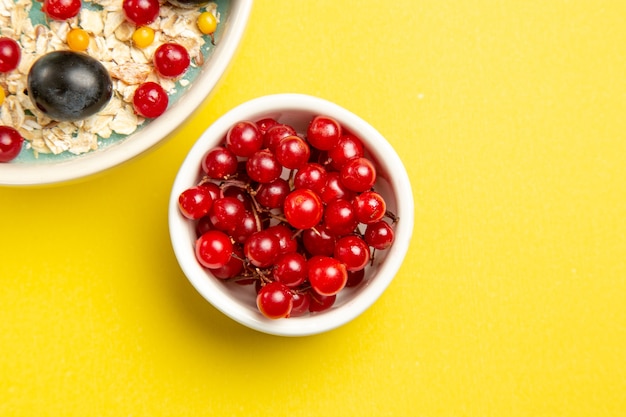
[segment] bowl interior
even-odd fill
[[[240,323],[267,333],[292,336],[312,334],[332,329],[353,319],[370,306],[382,293],[394,277],[401,264],[407,249],[413,225],[413,199],[408,177],[398,156],[386,140],[371,126],[350,112],[334,104],[318,98],[293,94],[264,97],[245,103],[227,113],[206,130],[193,147],[182,165],[173,187],[170,202],[170,230],[173,246],[181,267],[193,285],[207,300],[224,313]],[[211,148],[222,142],[228,128],[237,121],[246,120],[256,121],[266,117],[272,117],[282,123],[291,125],[300,133],[304,133],[311,119],[318,114],[326,114],[336,118],[344,127],[360,137],[366,146],[368,157],[375,163],[378,179],[374,188],[385,197],[388,209],[399,217],[394,244],[389,250],[375,252],[373,265],[366,269],[366,279],[358,286],[344,289],[338,294],[336,302],[329,310],[304,316],[278,320],[266,319],[256,309],[254,286],[244,286],[217,279],[198,264],[194,256],[193,245],[196,237],[193,224],[179,213],[177,206],[177,197],[183,190],[196,183],[200,178],[199,169],[203,155]]]
[[[252,0],[213,0],[217,5],[217,9],[220,14],[220,23],[215,35],[217,41],[215,47],[208,42],[204,48],[205,62],[201,67],[190,67],[183,78],[188,85],[177,85],[176,90],[170,97],[170,104],[167,111],[156,119],[148,120],[131,135],[122,135],[114,134],[109,139],[101,140],[97,150],[77,155],[66,152],[58,154],[41,154],[37,155],[25,148],[12,163],[0,164],[0,185],[14,186],[43,185],[67,182],[99,173],[134,158],[162,142],[192,114],[210,94],[226,70],[235,53],[245,30],[252,5]]]

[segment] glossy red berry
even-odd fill
[[[242,122],[235,123],[228,131],[226,135],[226,147],[237,156],[242,157],[249,157],[259,150],[260,150],[263,144],[263,138],[258,128],[255,123],[248,121],[240,121]]]
[[[294,128],[288,125],[280,124],[272,126],[263,134],[263,147],[267,148],[274,151],[279,142],[284,138],[289,136],[293,136],[297,135],[297,134]]]
[[[265,317],[272,319],[276,319],[288,317],[290,315],[293,305],[293,296],[289,288],[279,282],[270,282],[262,287],[257,294],[256,303],[259,310]]]
[[[300,167],[297,171],[294,177],[294,189],[304,188],[311,189],[317,193],[321,192],[327,181],[327,171],[323,166],[317,163],[307,163]]]
[[[376,180],[376,170],[371,161],[363,157],[352,159],[346,162],[341,169],[340,174],[341,183],[350,190],[357,192],[363,192],[372,188]]]
[[[233,251],[233,246],[229,237],[223,232],[216,230],[210,230],[202,235],[196,240],[195,249],[196,257],[199,263],[203,266],[210,269],[222,268],[229,262]]]
[[[365,224],[369,224],[381,220],[384,216],[386,212],[386,203],[383,197],[378,193],[374,191],[366,191],[355,196],[352,202],[358,221]]]
[[[280,243],[278,237],[266,230],[262,230],[252,234],[246,241],[244,245],[244,253],[253,265],[262,268],[270,267],[274,262],[278,255],[280,250]]]
[[[223,279],[228,279],[235,278],[240,275],[244,268],[243,258],[243,254],[242,250],[238,247],[233,246],[233,254],[228,261],[224,266],[217,268],[213,268],[209,270],[216,278]]]
[[[367,244],[371,246],[376,249],[381,250],[388,249],[392,244],[394,240],[394,232],[392,228],[389,224],[382,220],[368,225],[364,234],[364,238]]]
[[[273,153],[267,149],[263,149],[256,152],[249,157],[246,163],[246,171],[250,179],[259,183],[269,183],[279,178],[282,172],[282,167]]]
[[[123,0],[122,6],[126,19],[137,26],[145,26],[155,21],[159,14],[160,8],[159,0]]]
[[[188,68],[190,64],[190,57],[186,48],[178,43],[169,42],[161,45],[154,51],[153,63],[158,74],[166,78],[176,78],[182,76]]]
[[[337,142],[328,152],[328,156],[330,159],[330,164],[334,169],[339,170],[348,160],[364,156],[364,147],[361,140],[354,135],[348,132],[344,132]]]
[[[183,191],[179,196],[178,202],[180,211],[186,218],[195,220],[205,216],[209,211],[213,202],[210,191],[206,188],[201,186],[194,186]]]
[[[346,199],[340,198],[328,203],[324,211],[323,221],[330,233],[339,236],[345,235],[353,232],[358,224],[358,221],[352,203]]]
[[[281,165],[289,169],[297,169],[306,164],[310,156],[310,150],[308,145],[304,140],[297,136],[288,136],[280,140],[274,151],[275,152],[276,158]]]
[[[260,184],[256,192],[256,199],[259,204],[266,208],[271,209],[282,208],[284,201],[290,190],[288,181],[280,177],[270,182]]]
[[[16,158],[22,149],[22,145],[24,140],[20,133],[14,128],[7,126],[0,126],[0,163],[8,162]]]
[[[360,237],[356,235],[348,235],[339,239],[336,244],[334,250],[334,258],[345,264],[348,271],[356,271],[364,269],[370,260],[370,249],[366,242]]]
[[[81,0],[43,0],[42,11],[52,19],[57,20],[67,20],[77,16],[81,9],[82,5]]]
[[[325,311],[330,309],[334,304],[336,300],[337,295],[326,296],[318,294],[313,291],[309,291],[310,298],[309,311],[312,313],[316,313]]]
[[[208,214],[214,227],[219,230],[221,230],[229,233],[235,230],[242,220],[245,214],[246,210],[244,203],[237,198],[229,196],[219,198],[213,202],[212,206]]]
[[[307,131],[307,139],[313,147],[319,150],[325,151],[329,150],[335,146],[341,136],[342,130],[340,124],[332,118],[325,116],[316,116],[309,125]]]
[[[308,272],[308,278],[312,289],[318,294],[328,296],[335,295],[345,287],[347,280],[347,270],[345,265],[338,260],[332,257],[320,256],[314,256],[308,260],[307,264]]]
[[[147,82],[140,85],[135,91],[133,98],[133,104],[135,112],[139,115],[148,118],[155,118],[163,114],[166,110],[168,106],[169,100],[168,96],[164,89],[158,84],[154,82]]]
[[[319,225],[312,229],[308,229],[301,232],[303,246],[310,255],[317,255],[332,256],[333,254],[337,237],[329,232],[324,225]]]
[[[238,168],[238,161],[236,156],[231,151],[224,147],[219,146],[212,149],[206,153],[202,161],[201,166],[204,173],[209,177],[215,179],[223,179],[236,173]]]
[[[20,62],[21,58],[21,49],[18,43],[14,39],[6,37],[0,37],[0,73],[6,73],[15,70],[18,66]]]
[[[290,317],[297,317],[302,316],[309,312],[309,309],[311,297],[308,291],[292,291],[292,297],[293,305],[291,310]]]
[[[322,201],[316,193],[308,189],[297,189],[288,194],[285,200],[283,210],[285,216],[290,225],[297,229],[308,229],[313,227],[319,223],[323,215],[323,208]]]
[[[307,278],[307,260],[303,255],[297,252],[290,252],[280,255],[277,259],[275,263],[273,274],[274,279],[291,288],[299,287]]]

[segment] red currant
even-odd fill
[[[265,317],[272,319],[276,319],[288,317],[290,315],[293,305],[293,296],[289,288],[279,282],[270,282],[262,287],[257,294],[256,303],[259,310]]]
[[[348,278],[346,284],[346,288],[350,288],[355,287],[360,284],[364,280],[365,276],[365,269],[360,269],[362,270],[352,271],[348,271]]]
[[[228,264],[229,261],[233,252],[233,246],[229,237],[223,232],[216,230],[210,230],[202,235],[196,240],[195,249],[196,257],[201,265],[207,268],[212,269],[221,268]]]
[[[214,227],[219,230],[230,232],[234,231],[238,226],[242,220],[246,211],[245,204],[235,197],[225,196],[214,201],[208,214]]]
[[[133,99],[133,103],[135,111],[138,115],[148,118],[155,118],[164,113],[167,108],[169,101],[168,96],[164,89],[158,84],[154,82],[147,82],[140,85],[135,91]]]
[[[254,265],[261,268],[265,268],[271,266],[279,253],[280,247],[279,238],[267,230],[262,230],[252,234],[246,241],[244,244],[244,254],[250,261]]]
[[[246,164],[246,172],[251,179],[259,183],[268,183],[278,179],[282,172],[282,167],[274,154],[269,149],[263,149],[256,152],[249,157]]]
[[[67,20],[72,18],[78,15],[82,6],[81,0],[43,0],[42,11],[51,18],[55,20]]]
[[[19,44],[14,39],[6,37],[0,37],[0,73],[6,73],[14,70],[18,67],[21,57],[21,50]]]
[[[11,127],[7,126],[0,126],[0,163],[8,162],[16,158],[19,153],[20,153],[24,139],[17,130]]]
[[[392,244],[394,240],[394,232],[389,224],[382,220],[368,225],[364,234],[364,238],[367,243],[374,248],[380,250],[388,249]]]
[[[228,261],[224,266],[218,268],[214,268],[210,269],[211,273],[217,278],[222,279],[229,279],[237,277],[242,272],[244,267],[243,258],[244,257],[241,248],[234,246],[233,249],[233,254]]]
[[[301,167],[309,160],[310,154],[310,149],[306,142],[298,136],[287,136],[280,141],[276,147],[275,152],[276,158],[281,165],[289,169],[296,169]]]
[[[255,195],[257,202],[264,207],[270,209],[281,208],[287,195],[290,191],[289,184],[287,180],[280,177],[270,182],[260,184]]]
[[[278,124],[277,125],[270,127],[263,136],[263,147],[267,148],[273,151],[276,147],[280,141],[282,139],[288,136],[294,136],[298,134],[296,132],[290,125]]]
[[[299,168],[294,177],[294,188],[298,189],[301,188],[307,188],[319,193],[321,192],[327,181],[327,173],[325,168],[321,165],[317,163],[307,163]]]
[[[339,236],[348,234],[353,232],[358,223],[352,203],[346,199],[340,198],[341,199],[336,199],[328,203],[325,208],[323,220],[330,233]]]
[[[310,303],[311,297],[309,293],[304,291],[292,291],[292,297],[293,305],[291,310],[290,317],[297,317],[305,315],[309,310]]]
[[[276,260],[273,275],[275,280],[291,288],[299,287],[307,278],[307,260],[303,255],[297,252],[291,252],[280,255]]]
[[[366,158],[362,157],[352,159],[346,162],[341,169],[340,174],[340,178],[343,185],[349,189],[358,192],[363,192],[372,188],[376,180],[376,170],[373,164]]]
[[[276,236],[279,240],[279,247],[280,245],[279,253],[282,254],[286,253],[295,252],[298,250],[298,243],[294,236],[293,230],[283,223],[268,227],[267,230]]]
[[[153,60],[155,68],[158,74],[166,78],[176,78],[183,75],[190,65],[190,57],[186,48],[180,44],[169,42],[161,45],[155,50]]]
[[[365,224],[369,224],[381,220],[384,216],[386,212],[386,203],[383,197],[378,193],[374,191],[366,191],[355,196],[352,202],[358,221]]]
[[[155,21],[159,14],[160,6],[158,0],[124,0],[122,6],[126,19],[137,26],[145,26]]]
[[[317,294],[313,291],[309,292],[310,298],[309,311],[313,313],[325,311],[330,309],[334,304],[336,300],[337,295],[326,296]]]
[[[308,278],[312,288],[317,294],[328,296],[335,295],[345,287],[347,280],[347,270],[345,265],[338,260],[332,257],[322,256],[314,256],[307,261],[308,274]]]
[[[255,214],[250,211],[246,211],[244,214],[242,219],[232,232],[232,237],[236,242],[241,244],[245,243],[252,234],[260,230],[257,223]]]
[[[259,150],[260,150],[263,144],[263,138],[256,125],[257,124],[247,121],[242,121],[233,125],[228,131],[226,135],[226,147],[239,157],[249,157]]]
[[[320,150],[329,150],[334,147],[340,138],[342,129],[339,123],[335,120],[326,116],[316,116],[309,125],[307,131],[307,139],[312,146]]]
[[[278,121],[273,118],[263,118],[265,119],[258,120],[256,123],[258,129],[261,134],[261,135],[265,135],[266,132],[272,127],[279,124]]]
[[[370,260],[370,254],[369,247],[365,241],[361,237],[354,235],[349,235],[339,239],[336,244],[334,250],[334,258],[345,264],[348,271],[351,272],[361,270],[367,265]]]
[[[332,256],[334,251],[335,245],[337,238],[327,230],[326,226],[318,226],[314,229],[309,229],[302,231],[302,243],[307,252],[312,255],[317,255]]]
[[[330,164],[334,169],[338,170],[349,160],[354,158],[363,157],[364,153],[364,148],[360,139],[354,135],[348,132],[344,132],[335,145],[328,152],[328,156],[330,159]]]
[[[285,199],[283,211],[286,218],[290,225],[297,229],[308,229],[313,227],[319,223],[323,215],[323,208],[322,201],[316,193],[308,189],[297,189],[288,194]]]
[[[326,178],[326,182],[322,189],[319,192],[319,194],[322,199],[324,203],[329,203],[336,199],[343,198],[350,200],[354,197],[355,193],[347,188],[342,182],[340,178],[340,174],[336,171],[332,171],[327,174]]]
[[[183,191],[179,196],[178,202],[181,213],[188,219],[199,219],[207,214],[212,206],[213,200],[210,192],[207,188],[200,186],[194,186]]]
[[[221,147],[215,147],[205,154],[201,165],[203,172],[207,174],[208,177],[215,179],[223,179],[236,173],[238,168],[238,161],[236,156],[228,149],[220,146]]]

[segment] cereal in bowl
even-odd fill
[[[208,44],[213,38],[199,29],[198,16],[208,12],[219,22],[219,14],[216,3],[211,2],[200,7],[184,8],[162,0],[156,0],[157,13],[151,22],[139,25],[131,19],[125,6],[130,0],[92,0],[83,2],[75,16],[62,20],[51,12],[54,8],[53,0],[46,0],[43,4],[29,0],[0,0],[0,38],[13,39],[19,43],[21,56],[16,69],[0,73],[0,86],[3,98],[0,102],[0,125],[10,126],[19,132],[35,155],[68,153],[78,155],[97,149],[103,141],[117,135],[130,135],[146,122],[145,113],[136,111],[133,100],[137,87],[147,83],[156,83],[169,95],[188,85],[190,81],[185,78],[187,66],[173,76],[165,76],[155,69],[155,53],[162,45],[173,44],[188,54],[188,67],[200,67],[204,62]],[[58,51],[68,51],[89,56],[103,65],[111,79],[112,95],[94,114],[81,118],[68,120],[50,115],[29,90],[29,73],[38,59]]]

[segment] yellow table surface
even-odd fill
[[[78,183],[43,189],[0,189],[0,416],[625,416],[626,407],[626,3],[621,0],[497,0],[296,1],[256,0],[242,45],[220,85],[194,118],[160,148],[107,174]],[[412,182],[416,221],[408,258],[382,298],[355,321],[328,333],[304,338],[285,338],[261,334],[233,322],[202,299],[184,277],[171,250],[167,228],[167,201],[176,170],[190,147],[207,125],[234,106],[257,95],[298,91],[331,99],[364,117],[389,140],[404,160]]]

